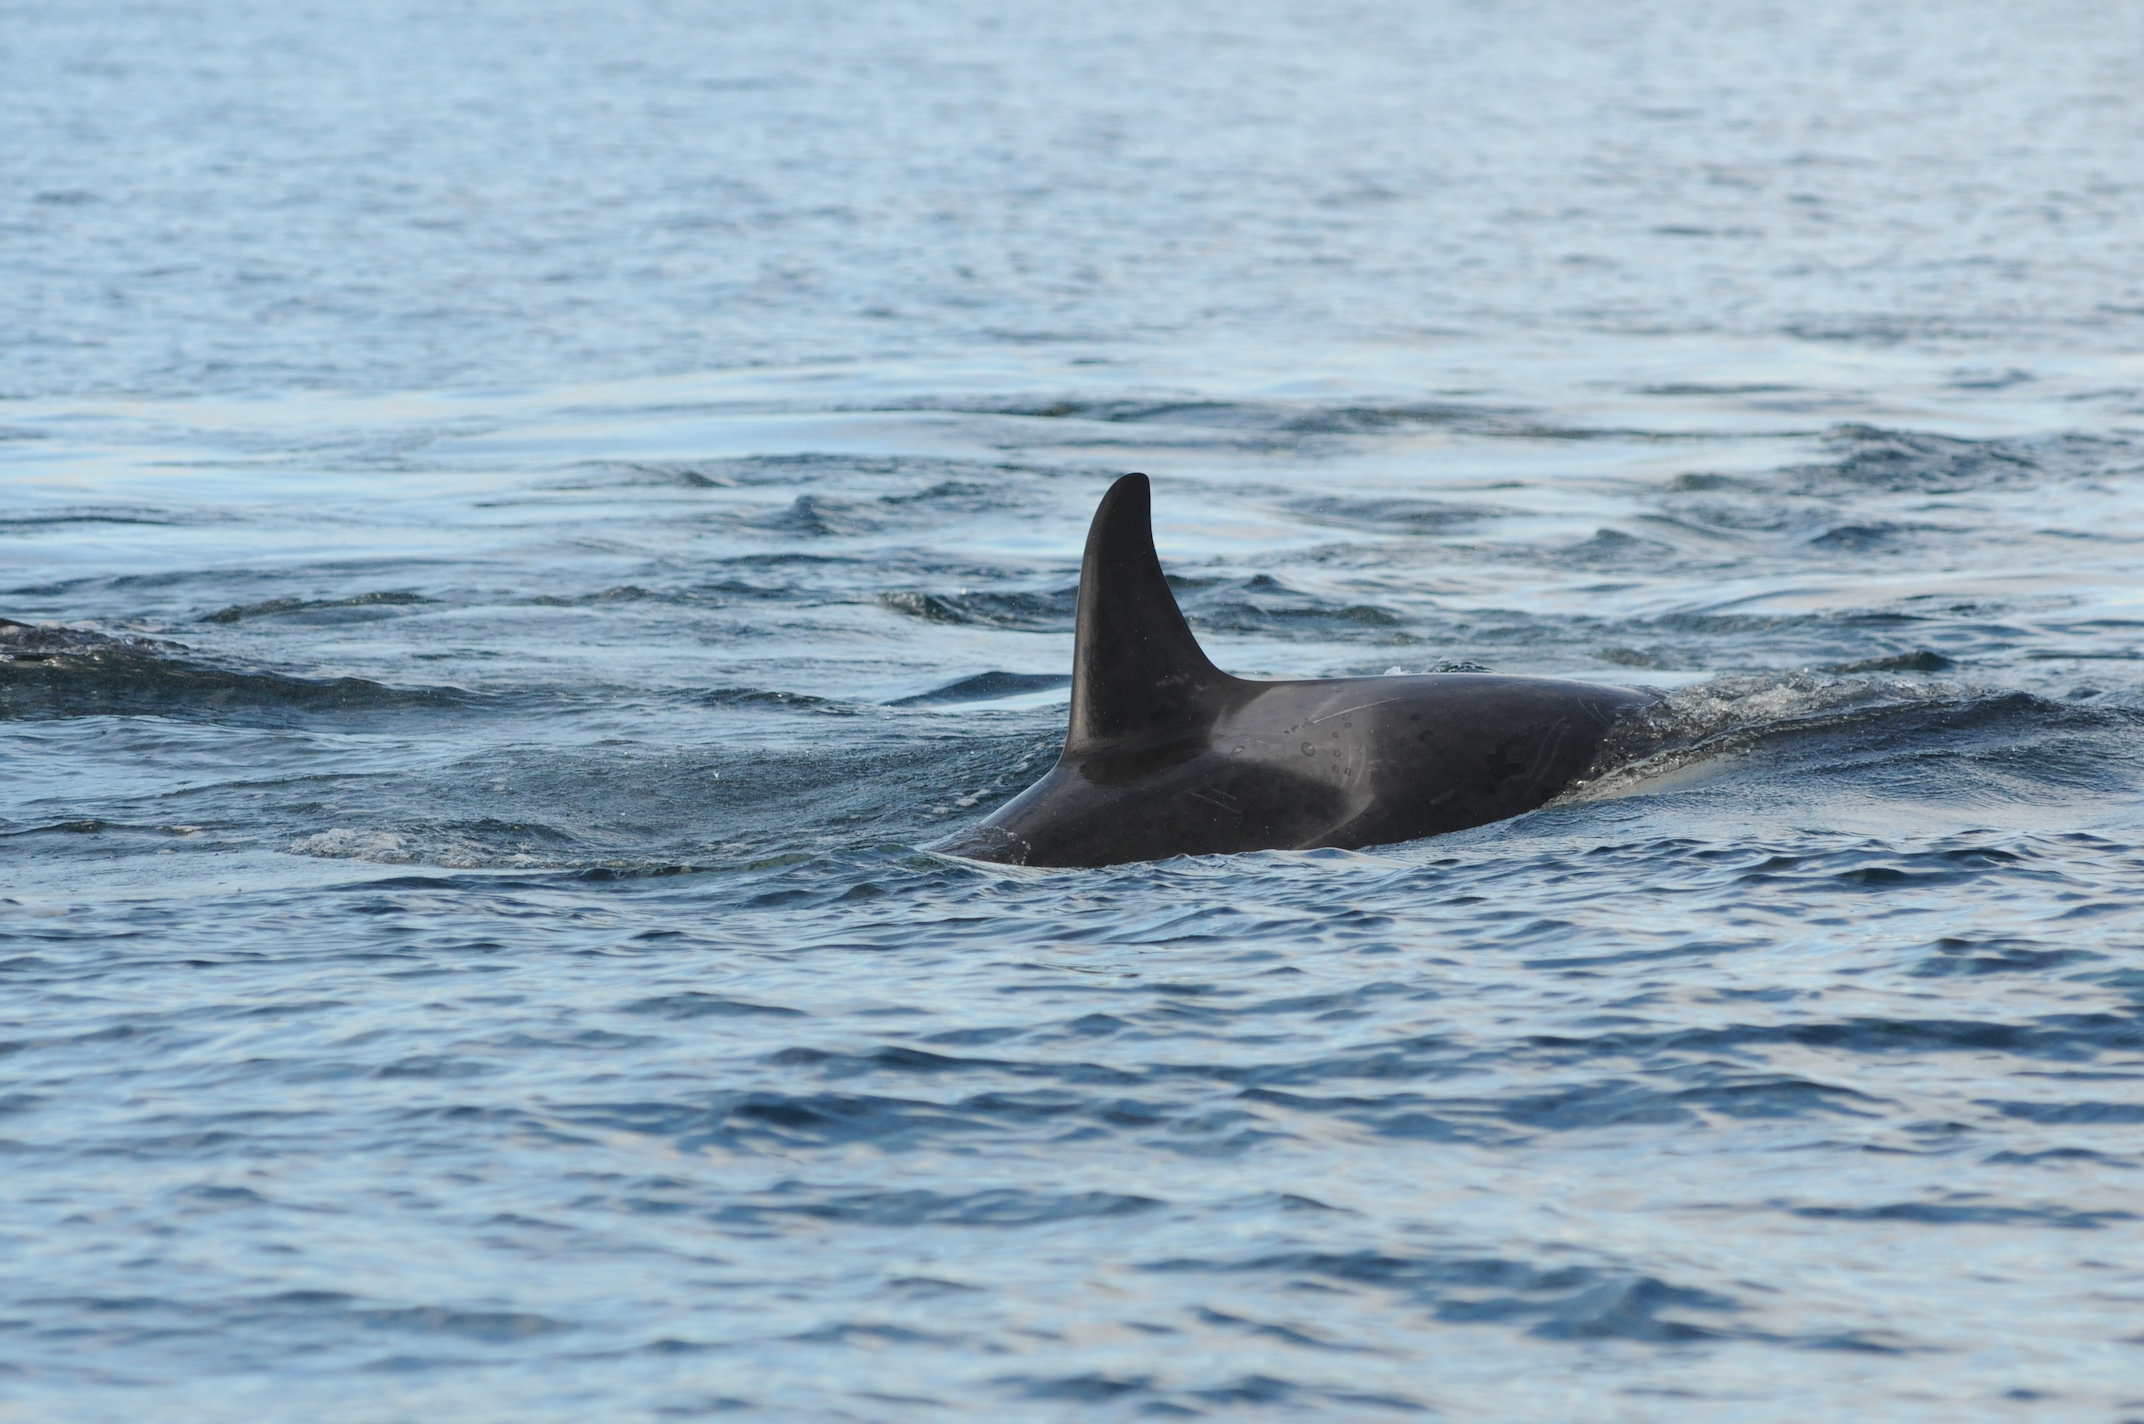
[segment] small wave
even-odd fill
[[[1880,521],[1872,524],[1853,524],[1837,526],[1807,541],[1806,547],[1814,552],[1865,554],[1896,547],[1903,535],[1928,529],[1933,526],[1917,525],[1903,525],[1887,521]]]
[[[572,595],[539,595],[528,600],[532,605],[547,607],[576,607],[664,599],[666,596],[635,585],[618,585],[591,593]]]
[[[1483,1256],[1409,1256],[1366,1250],[1349,1253],[1291,1252],[1239,1260],[1173,1259],[1146,1264],[1147,1271],[1246,1274],[1323,1287],[1375,1291],[1396,1296],[1449,1322],[1523,1324],[1538,1338],[1574,1340],[1615,1338],[1654,1342],[1692,1340],[1736,1332],[1724,1326],[1662,1316],[1661,1311],[1675,1309],[1721,1315],[1742,1309],[1738,1302],[1708,1291],[1672,1284],[1648,1275],[1584,1265],[1537,1266],[1503,1258]]]
[[[481,821],[469,824],[388,830],[373,828],[335,828],[296,838],[286,848],[289,853],[325,859],[346,859],[381,864],[424,863],[450,869],[557,869],[584,863],[569,854],[575,838],[546,825]]]
[[[1502,517],[1507,511],[1486,507],[1401,498],[1352,499],[1332,497],[1291,500],[1287,507],[1294,513],[1314,523],[1378,533],[1439,534],[1472,527],[1491,519]]]
[[[965,509],[995,507],[1005,502],[1002,491],[996,486],[971,480],[950,479],[941,481],[915,493],[881,496],[879,503],[892,506],[915,505],[957,506]]]
[[[109,635],[95,629],[72,627],[57,623],[29,624],[0,617],[0,663],[38,662],[57,657],[94,655],[127,650],[180,650],[184,645],[133,635]]]
[[[1291,1381],[1264,1374],[1239,1375],[1204,1386],[1170,1386],[1149,1375],[1117,1375],[1091,1372],[1068,1376],[1007,1375],[995,1382],[1029,1399],[1087,1405],[1137,1405],[1137,1414],[1167,1417],[1202,1417],[1217,1409],[1270,1408],[1276,1406],[1310,1417],[1336,1410],[1374,1409],[1380,1416],[1394,1412],[1411,1415],[1429,1412],[1430,1407],[1409,1397]],[[1227,1319],[1215,1316],[1206,1323]]]
[[[806,1016],[802,1010],[733,999],[697,991],[681,991],[676,993],[645,999],[623,1005],[620,1011],[629,1014],[679,1020],[688,1020],[709,1017],[762,1017],[793,1018]]]
[[[652,588],[636,584],[618,584],[587,592],[534,595],[525,601],[531,606],[577,608],[636,603],[711,608],[720,608],[739,603],[794,602],[804,595],[795,584],[757,583],[737,578],[725,578],[681,588]],[[810,563],[818,561],[800,560],[769,561]]]
[[[1260,435],[1329,435],[1390,434],[1415,429],[1452,429],[1497,434],[1525,422],[1526,414],[1515,409],[1433,402],[1386,405],[1318,405],[1295,402],[1068,398],[1047,402],[1020,400],[920,404],[918,408],[1131,425],[1172,424]]]
[[[1405,627],[1405,619],[1389,610],[1366,604],[1289,606],[1250,601],[1207,604],[1189,619],[1195,628],[1220,632],[1262,632],[1318,636],[1343,635],[1364,629],[1395,629]]]
[[[366,593],[343,599],[321,600],[303,600],[285,597],[246,605],[233,605],[201,617],[199,622],[229,624],[254,618],[301,613],[410,606],[437,602],[432,599],[407,591],[382,591]]]
[[[745,688],[729,688],[711,691],[702,695],[700,700],[708,705],[726,707],[751,707],[811,711],[832,715],[855,715],[855,704],[809,694],[777,690]]]
[[[733,1208],[723,1215],[728,1222],[752,1222],[798,1216],[824,1221],[858,1222],[878,1226],[940,1225],[945,1226],[1007,1228],[1104,1217],[1119,1217],[1154,1210],[1163,1203],[1148,1197],[1099,1191],[1057,1193],[998,1188],[961,1195],[948,1195],[921,1189],[867,1192],[792,1202],[777,1199]],[[762,1110],[761,1115],[778,1121],[779,1115]]]
[[[288,846],[290,853],[325,858],[362,860],[385,864],[409,863],[417,858],[404,837],[386,832],[339,828],[299,838]]]
[[[1550,552],[1551,559],[1556,563],[1608,568],[1659,563],[1674,557],[1676,552],[1670,545],[1610,528],[1600,528],[1587,539]]]
[[[1026,674],[990,670],[932,690],[895,700],[887,705],[898,707],[928,706],[989,701],[1068,686],[1072,678],[1063,674]]]
[[[1954,660],[1931,650],[1921,649],[1896,655],[1829,667],[1826,671],[1837,674],[1896,672],[1931,673],[1949,671],[1956,666]]]
[[[745,521],[750,527],[762,530],[819,537],[860,535],[875,532],[879,526],[862,502],[815,495],[798,495],[790,505],[767,513],[751,516]]]
[[[182,525],[202,521],[171,512],[152,508],[92,507],[49,511],[33,515],[0,516],[0,532],[19,530],[41,530],[63,526],[89,524],[156,525]]]
[[[1950,709],[2041,706],[2058,715],[2071,714],[2022,693],[1986,694],[1945,682],[1803,673],[1724,676],[1670,692],[1650,709],[1612,731],[1591,766],[1558,800],[1590,800],[1629,793],[1705,763],[1722,760],[1782,736],[1831,730],[1905,712]]]
[[[1198,629],[1222,632],[1258,632],[1311,637],[1360,636],[1364,629],[1402,629],[1407,620],[1390,610],[1369,604],[1347,604],[1294,590],[1275,577],[1262,574],[1243,580],[1206,580],[1170,579],[1188,620]]]
[[[1894,1203],[1873,1207],[1806,1206],[1790,1208],[1792,1214],[1803,1218],[1854,1221],[1908,1222],[1929,1225],[2032,1225],[2074,1230],[2095,1230],[2109,1223],[2135,1221],[2136,1214],[2123,1210],[2081,1211],[2066,1207],[2022,1208],[1955,1199],[1951,1201]]]
[[[0,622],[0,718],[61,718],[103,715],[171,715],[214,710],[368,711],[465,705],[470,695],[445,688],[398,689],[357,677],[313,678],[220,666],[190,656],[186,645],[141,637],[111,636],[88,629]]]
[[[1848,423],[1828,430],[1824,440],[1841,457],[1829,464],[1795,466],[1783,472],[1791,485],[1811,494],[1845,487],[1895,493],[1937,493],[2008,487],[2102,471],[2115,462],[2134,461],[2134,450],[2127,441],[2076,435],[2037,440],[2001,439],[1974,440]]]
[[[671,487],[701,489],[737,487],[742,481],[723,468],[684,463],[601,461],[588,465],[589,475],[575,477],[549,485],[549,489],[563,491],[594,488]]]
[[[962,516],[1004,507],[1013,500],[1007,492],[969,480],[943,480],[919,490],[891,493],[872,498],[807,493],[796,496],[789,505],[743,516],[739,527],[748,530],[821,537],[862,536],[896,528],[930,528],[953,516]]]
[[[996,593],[964,591],[949,594],[903,591],[880,594],[876,602],[892,611],[933,622],[1027,629],[1068,629],[1076,611],[1077,586],[1053,591]]]
[[[907,506],[994,508],[1006,503],[1006,475],[1032,473],[1031,467],[936,457],[879,456],[806,452],[692,461],[594,461],[579,467],[575,474],[544,487],[557,491],[636,488],[745,489],[798,486],[827,478],[849,483],[860,477],[898,481],[916,488],[887,493],[867,502],[892,510]]]

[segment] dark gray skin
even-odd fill
[[[1447,674],[1266,682],[1235,678],[1216,669],[1199,648],[1163,576],[1152,542],[1148,479],[1136,473],[1116,481],[1097,510],[1085,551],[1078,597],[1070,724],[1061,760],[1040,781],[979,823],[929,848],[972,859],[1038,866],[1087,867],[1188,855],[1321,847],[1352,848],[1424,838],[1518,815],[1548,801],[1588,766],[1611,727],[1656,702],[1655,694],[1627,688],[1492,674]]]

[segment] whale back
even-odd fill
[[[979,822],[930,845],[933,850],[983,861],[1038,866],[1097,866],[1181,855],[1386,844],[1478,826],[1539,807],[1585,771],[1612,725],[1654,703],[1656,695],[1633,689],[1488,673],[1449,673],[1277,681],[1242,681],[1219,671],[1200,649],[1162,573],[1151,536],[1149,481],[1136,473],[1118,480],[1104,497],[1089,532],[1079,585],[1070,718],[1065,750],[1054,769]]]
[[[1118,479],[1103,498],[1090,527],[1079,583],[1068,736],[1063,759],[1069,762],[1102,753],[1139,751],[1193,736],[1212,722],[1239,682],[1217,669],[1200,648],[1163,575],[1152,537],[1149,481],[1137,472]]]

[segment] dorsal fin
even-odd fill
[[[1126,474],[1110,487],[1096,511],[1085,548],[1079,586],[1067,759],[1107,748],[1137,748],[1186,736],[1207,724],[1214,714],[1213,695],[1235,681],[1214,666],[1198,645],[1162,573],[1152,540],[1149,480],[1144,474]]]

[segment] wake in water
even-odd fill
[[[2075,779],[2056,770],[2079,759],[2079,740],[2103,739],[2088,780],[2110,790],[2137,764],[2132,746],[2140,713],[2125,704],[2057,702],[2022,692],[1978,690],[1943,680],[1791,673],[1725,675],[1673,691],[1654,707],[1614,729],[1591,768],[1558,799],[1564,804],[1670,790],[1762,761],[1774,778],[1789,778],[1788,763],[1805,763],[1813,774],[1824,774],[1826,758],[1880,756],[1894,763],[1893,776],[1934,759],[1964,755],[1967,748],[2001,744],[2038,749],[2043,764],[2006,773],[1983,767],[1983,793],[2001,780],[2013,782],[2022,794],[2048,798]]]
[[[277,718],[338,711],[360,712],[465,705],[469,695],[445,688],[399,689],[356,677],[311,678],[246,667],[232,659],[205,657],[181,642],[48,622],[34,625],[0,619],[0,718],[54,718],[120,716]]]
[[[513,797],[513,814],[407,818],[305,830],[285,843],[297,855],[438,867],[665,872],[751,863],[794,850],[846,852],[939,834],[1019,792],[1054,761],[1061,742],[1063,676],[993,671],[881,705],[724,688],[699,695],[702,705],[767,715],[843,713],[849,719],[808,751],[711,747],[640,755],[625,766],[603,756],[520,754],[442,770],[434,785],[455,805]],[[1790,797],[1796,780],[1859,774],[1934,800],[2050,801],[2117,794],[2139,774],[2138,713],[2121,700],[2056,701],[2018,691],[1979,689],[1942,677],[1808,671],[1721,675],[1673,690],[1611,731],[1588,769],[1550,804],[1564,806],[1681,790],[1725,776],[1755,776]],[[359,678],[309,678],[204,656],[173,640],[12,621],[0,623],[0,717],[34,721],[117,716],[265,725],[378,726],[450,710],[491,720],[525,714],[545,700],[443,687],[394,687]],[[629,819],[645,851],[622,855],[608,820]],[[1486,671],[1445,660],[1424,671]],[[939,715],[919,720],[889,715],[907,709]],[[1920,667],[1921,654],[1881,661]],[[964,715],[956,728],[941,723],[949,710]]]

